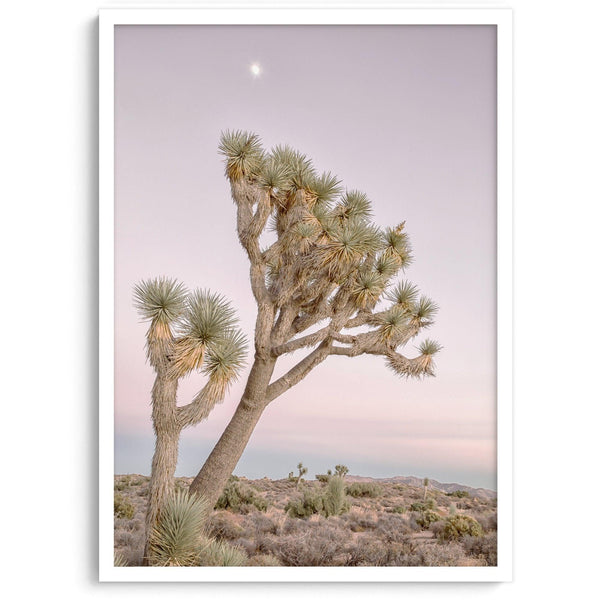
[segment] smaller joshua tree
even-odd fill
[[[423,501],[425,501],[429,484],[429,480],[426,476],[423,481],[424,492]]]
[[[302,462],[299,462],[297,466],[299,474],[296,483],[296,488],[298,488],[303,478],[303,476],[307,474],[308,470],[306,467],[304,467]]]
[[[244,363],[246,352],[246,340],[236,326],[237,320],[234,310],[221,296],[205,291],[188,292],[182,284],[174,280],[162,277],[141,282],[134,289],[134,303],[143,320],[150,322],[146,337],[147,357],[156,374],[152,392],[152,418],[156,439],[149,489],[146,523],[146,537],[145,556],[147,556],[149,539],[166,500],[174,490],[174,475],[177,462],[179,437],[183,428],[192,426],[207,418],[216,404],[222,401],[230,385],[237,377]],[[206,383],[189,404],[177,406],[178,380],[197,370],[207,377]]]
[[[338,477],[344,478],[349,471],[349,468],[345,465],[344,465],[339,464],[335,466],[335,476],[340,476]]]

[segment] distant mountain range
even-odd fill
[[[475,488],[455,483],[442,483],[429,478],[429,488],[438,490],[449,493],[456,491],[467,491],[471,496],[486,499],[497,498],[497,492],[483,488]],[[423,487],[423,478],[411,476],[398,476],[387,478],[380,478],[366,477],[351,475],[347,475],[346,480],[350,482],[377,482],[403,484],[418,487]]]

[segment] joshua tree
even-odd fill
[[[152,392],[152,419],[156,438],[149,489],[146,523],[146,557],[149,538],[164,503],[174,489],[174,474],[177,462],[179,437],[183,428],[192,426],[205,419],[217,403],[222,401],[230,383],[236,379],[246,354],[246,339],[236,327],[237,320],[232,308],[222,297],[203,291],[188,292],[181,283],[162,277],[142,282],[134,287],[135,305],[143,319],[150,322],[146,337],[147,357],[156,374]],[[207,377],[206,383],[189,404],[177,406],[178,380],[194,371],[199,371]]]
[[[242,454],[257,423],[268,405],[306,377],[315,367],[331,356],[355,357],[364,354],[381,355],[391,369],[400,376],[417,377],[433,374],[433,356],[441,347],[434,341],[421,342],[419,356],[408,358],[397,351],[431,324],[437,307],[429,298],[421,297],[415,285],[405,281],[394,283],[394,277],[411,262],[411,250],[403,223],[382,230],[371,222],[371,204],[364,192],[344,190],[340,181],[328,171],[319,175],[307,157],[288,147],[277,146],[269,152],[264,151],[257,135],[237,131],[223,133],[219,149],[225,158],[225,170],[237,210],[237,233],[250,262],[250,284],[257,306],[257,316],[254,335],[254,360],[244,392],[234,415],[189,490],[204,495],[211,503],[215,502]],[[279,358],[295,351],[304,351],[306,355],[281,377],[272,380],[275,364]],[[263,235],[269,227],[277,238],[270,244]]]
[[[336,465],[335,468],[335,475],[344,478],[349,471],[348,467],[344,465]]]
[[[308,472],[308,468],[304,467],[302,462],[299,462],[297,466],[299,473],[299,475],[296,481],[296,488],[298,488],[304,475]]]
[[[424,492],[423,501],[425,501],[429,484],[429,480],[426,476],[423,481]]]

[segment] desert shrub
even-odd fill
[[[282,566],[281,562],[274,556],[270,554],[257,554],[248,560],[245,566],[260,566],[273,567]]]
[[[381,486],[374,483],[364,482],[354,482],[347,487],[346,492],[349,495],[353,497],[378,497],[382,495],[382,490]]]
[[[497,513],[492,513],[490,514],[478,515],[475,517],[482,527],[484,532],[493,531],[497,530]]]
[[[304,535],[289,535],[277,537],[271,536],[268,540],[268,552],[276,557],[285,566],[336,566],[344,564],[345,556],[345,546],[351,534],[344,529],[321,519],[317,523],[306,523]]]
[[[464,515],[456,514],[445,519],[444,526],[436,536],[441,540],[446,541],[459,540],[468,535],[474,537],[483,536],[483,531],[481,526],[474,518]]]
[[[216,509],[229,510],[233,512],[247,512],[248,507],[252,506],[261,511],[266,511],[268,504],[265,498],[259,495],[249,486],[232,477],[228,482],[217,502],[215,506]]]
[[[435,512],[431,510],[427,510],[420,513],[416,518],[416,523],[424,529],[429,529],[430,525],[435,522],[441,520],[441,517]]]
[[[346,494],[345,483],[342,476],[337,475],[330,478],[323,499],[323,512],[326,517],[336,516],[348,511],[350,507],[350,504],[347,499]],[[339,467],[343,467],[343,465],[336,466],[336,473]]]
[[[285,505],[285,510],[290,517],[299,518],[307,518],[314,514],[320,514],[324,512],[324,507],[323,496],[320,494],[309,490],[305,490],[302,497],[292,499]]]
[[[247,555],[240,549],[220,540],[211,540],[201,547],[197,554],[195,563],[199,566],[245,566],[247,561]]]
[[[408,535],[400,539],[398,543],[390,544],[386,546],[387,553],[381,565],[390,566],[422,566],[424,561],[419,549],[419,545]]]
[[[446,493],[446,495],[450,497],[463,498],[469,498],[470,494],[465,490],[454,490],[456,491]]]
[[[402,514],[406,512],[406,507],[404,506],[397,506],[393,508],[391,512],[398,514]]]
[[[388,557],[388,550],[385,544],[372,540],[361,540],[347,548],[348,554],[345,561],[345,566],[384,566]]]
[[[462,564],[466,557],[465,551],[461,544],[452,542],[447,544],[432,544],[421,546],[418,550],[421,560],[422,566],[458,566]]]
[[[467,554],[485,560],[488,566],[497,566],[497,535],[495,531],[484,536],[475,537],[467,536],[463,538],[463,546]]]
[[[400,542],[405,540],[406,534],[411,530],[409,525],[403,518],[388,514],[381,514],[377,522],[376,535],[387,543]]]
[[[331,475],[325,474],[316,474],[316,480],[322,483],[328,483],[330,476]]]
[[[277,534],[278,525],[277,521],[260,512],[256,512],[250,516],[250,522],[254,529],[256,533],[265,534]]]
[[[424,512],[428,510],[432,510],[436,508],[436,504],[435,499],[431,498],[425,502],[415,502],[410,505],[410,511],[417,512]]]
[[[125,497],[119,493],[115,493],[114,498],[114,513],[115,517],[119,518],[130,519],[134,516],[135,508],[133,504]]]
[[[154,566],[189,566],[197,564],[198,548],[204,536],[204,527],[208,511],[208,506],[204,499],[196,495],[190,495],[177,489],[165,502],[159,518],[150,536],[149,553],[150,564]]]
[[[229,512],[225,511],[221,511],[217,512],[213,512],[209,517],[207,523],[207,532],[209,536],[225,540],[232,540],[236,539],[242,535],[244,531],[242,527],[235,521],[236,517]]]
[[[377,528],[378,522],[370,516],[368,514],[356,512],[352,512],[345,515],[344,520],[350,530],[354,532],[362,532],[366,530],[373,530]]]
[[[444,528],[445,526],[445,520],[439,520],[430,524],[429,529],[430,532],[438,539],[439,535]]]
[[[117,546],[131,546],[134,540],[134,536],[132,532],[122,529],[115,532],[114,537],[114,541]]]
[[[121,481],[116,481],[114,485],[114,490],[117,491],[123,491],[129,487],[129,482],[125,480],[119,480]]]

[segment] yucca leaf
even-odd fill
[[[288,186],[291,191],[297,191],[303,189],[311,190],[317,178],[315,170],[311,160],[305,155],[288,146],[276,146],[271,152],[272,161],[283,166],[289,173],[288,182]]]
[[[372,209],[371,204],[366,194],[357,190],[350,191],[347,191],[336,208],[336,214],[337,214],[344,219],[350,219],[367,220],[371,218],[372,214]]]
[[[187,491],[177,490],[165,500],[158,519],[151,533],[149,547],[149,559],[151,564],[155,566],[191,566],[197,563],[198,555],[198,547],[203,538],[205,522],[210,508],[203,497],[196,495],[190,495]]]
[[[187,290],[183,284],[166,277],[160,277],[149,280],[145,280],[134,286],[134,305],[144,320],[148,320],[163,324],[170,324],[175,322],[183,313],[186,307]]]
[[[379,326],[379,331],[383,340],[388,340],[396,338],[404,332],[408,323],[408,318],[405,311],[401,307],[397,305],[377,316],[376,322]]]
[[[171,377],[180,378],[201,367],[207,353],[217,346],[230,335],[238,320],[230,303],[221,296],[205,290],[197,290],[189,296],[186,311],[182,317],[179,332],[180,336],[175,345],[170,370]]]
[[[259,181],[262,186],[268,189],[283,193],[289,190],[290,169],[287,165],[276,161],[270,156],[265,162],[261,170],[259,177]]]
[[[388,292],[388,298],[394,303],[403,307],[408,310],[414,305],[419,293],[418,288],[413,284],[406,280],[401,282],[394,288]]]
[[[406,268],[411,264],[413,259],[411,246],[407,234],[403,232],[404,224],[403,222],[402,224],[394,228],[387,228],[384,233],[385,243],[386,243],[385,254],[396,257],[400,262],[400,268]]]
[[[233,181],[249,176],[256,175],[260,172],[264,159],[264,154],[259,136],[253,133],[236,130],[232,132],[228,130],[221,134],[219,148],[219,152],[226,157],[226,174],[229,179]]]
[[[217,379],[225,382],[228,384],[236,380],[242,368],[244,367],[248,344],[247,339],[240,331],[231,331],[228,335],[210,346],[206,356],[203,368],[203,372],[213,379]]]
[[[413,312],[414,317],[422,321],[427,321],[432,319],[434,315],[438,312],[439,308],[435,302],[428,298],[423,296],[419,300],[418,304],[414,307]]]
[[[362,308],[373,306],[377,301],[384,290],[385,282],[381,275],[375,271],[359,272],[356,279],[356,283],[352,291],[355,299],[355,303],[357,307]]]
[[[432,356],[436,354],[441,351],[443,347],[437,342],[429,339],[425,339],[420,345],[419,350],[423,356]]]
[[[387,280],[397,273],[400,266],[398,261],[395,257],[391,256],[386,256],[382,253],[377,259],[375,266],[376,271],[385,279]]]
[[[327,204],[333,201],[342,191],[342,183],[337,177],[329,172],[325,172],[319,177],[314,178],[311,186],[311,190],[316,196],[318,204]]]
[[[221,540],[207,540],[206,544],[200,549],[198,556],[198,564],[202,566],[244,566],[247,561],[247,556],[244,551]]]
[[[187,291],[183,285],[175,280],[164,277],[160,277],[142,281],[134,287],[134,304],[143,320],[150,320],[150,325],[146,335],[146,351],[149,362],[156,369],[164,368],[173,342],[172,326],[176,324],[184,312],[187,302]]]

